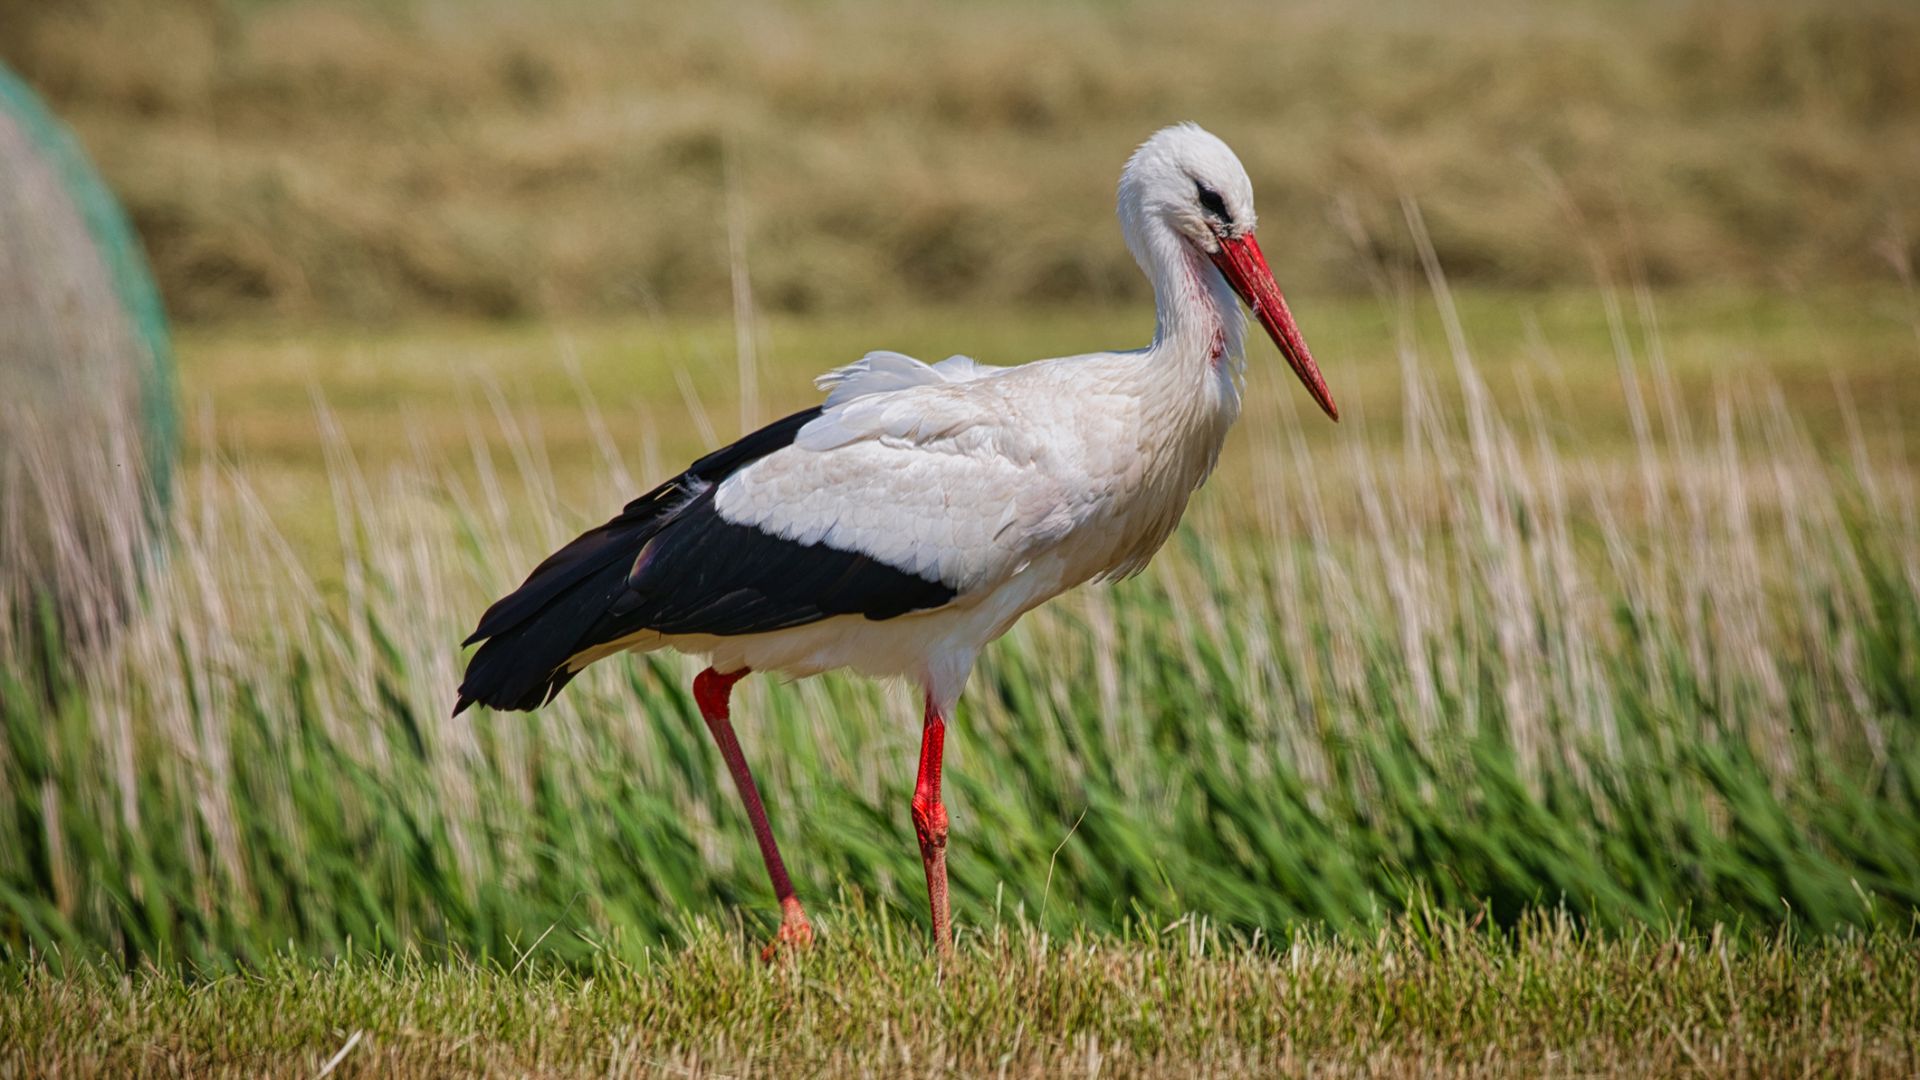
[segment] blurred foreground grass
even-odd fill
[[[1920,511],[1906,434],[1914,328],[1906,297],[1455,296],[1437,282],[1431,298],[1390,298],[1383,308],[1299,305],[1349,418],[1337,427],[1303,415],[1287,373],[1255,351],[1246,422],[1188,525],[1141,580],[1075,594],[1031,616],[985,656],[949,741],[956,911],[962,926],[1015,910],[1052,933],[1202,915],[1243,933],[1317,927],[1364,936],[1422,901],[1510,925],[1555,905],[1596,930],[1726,925],[1735,936],[1909,929],[1920,887]],[[8,626],[0,680],[0,950],[245,970],[288,948],[319,956],[443,946],[458,955],[588,964],[607,951],[631,961],[705,911],[767,915],[761,865],[686,689],[692,662],[663,656],[598,664],[539,715],[446,715],[474,615],[554,545],[739,424],[739,371],[713,326],[445,329],[383,340],[315,333],[281,345],[238,332],[188,340],[187,393],[238,402],[236,449],[220,453],[218,413],[186,480],[175,547],[149,567],[123,537],[94,537],[150,582],[148,605],[87,664],[43,663],[35,627]],[[816,898],[845,887],[900,915],[923,904],[905,810],[917,714],[902,690],[831,678],[744,684],[737,720],[803,891]],[[874,346],[969,348],[994,361],[1141,336],[1140,317],[953,314],[918,323],[769,323],[757,378],[763,415],[802,395],[797,376]],[[459,362],[490,371],[503,390],[417,373]],[[329,411],[313,426],[310,377]]]
[[[152,1072],[359,1076],[482,1074],[549,1075],[1181,1075],[1912,1075],[1920,1066],[1920,955],[1903,932],[1798,941],[1788,934],[1742,947],[1717,934],[1582,934],[1567,917],[1541,913],[1508,932],[1424,911],[1365,935],[1334,941],[1310,933],[1279,941],[1228,937],[1192,917],[1115,936],[1051,938],[1014,921],[966,933],[952,962],[930,960],[912,926],[850,908],[826,910],[821,944],[795,961],[768,971],[738,929],[693,925],[683,947],[561,970],[536,962],[357,957],[330,963],[280,955],[246,976],[204,979],[85,966],[61,978],[37,963],[11,971],[0,985],[0,1071],[77,1077]]]

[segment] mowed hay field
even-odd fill
[[[1886,278],[1920,251],[1920,11],[1897,0],[1827,4],[1694,2],[1286,3],[738,3],[723,8],[585,0],[80,0],[0,7],[0,55],[42,90],[82,135],[142,229],[173,312],[191,320],[263,315],[387,320],[425,311],[499,316],[727,309],[733,254],[745,253],[760,306],[778,312],[875,311],[910,300],[989,305],[1140,300],[1144,288],[1096,209],[1111,205],[1119,160],[1158,125],[1189,118],[1235,146],[1257,184],[1267,243],[1294,287],[1365,291],[1376,262],[1417,263],[1398,203],[1420,199],[1437,252],[1458,280],[1513,286],[1590,285],[1593,252],[1658,284],[1739,282],[1791,289]]]
[[[1914,1072],[1920,1065],[1920,489],[1910,417],[1920,408],[1920,310],[1911,281],[1917,164],[1913,14],[1898,6],[1477,9],[1473,15],[1318,7],[748,7],[736,21],[598,4],[94,3],[0,16],[0,52],[61,106],[130,203],[176,314],[187,447],[166,551],[137,555],[128,535],[83,538],[146,583],[147,605],[105,640],[67,642],[50,616],[9,621],[0,648],[0,1073],[158,1071],[863,1072]],[[918,731],[911,692],[844,678],[742,684],[735,717],[823,945],[770,971],[751,961],[772,905],[730,784],[685,689],[696,664],[665,656],[602,663],[539,715],[446,714],[476,615],[552,547],[738,431],[818,399],[809,379],[874,347],[1000,363],[1146,341],[1152,315],[1111,222],[1111,185],[1123,154],[1156,123],[1191,115],[1239,145],[1261,191],[1262,237],[1344,414],[1327,424],[1267,346],[1249,356],[1246,416],[1182,531],[1140,579],[1064,597],[989,650],[948,747],[958,957],[941,964],[920,947],[924,899],[907,810]]]

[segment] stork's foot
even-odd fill
[[[763,962],[771,964],[811,947],[814,935],[812,927],[797,897],[789,897],[782,901],[782,923],[773,940],[762,950],[761,957]]]

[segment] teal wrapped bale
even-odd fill
[[[22,82],[0,65],[0,615],[1,655],[21,656],[22,634],[44,639],[50,626],[70,645],[92,641],[121,621],[132,602],[164,516],[176,439],[172,363],[163,309],[136,238],[121,210],[74,140]]]

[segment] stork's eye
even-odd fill
[[[1224,223],[1231,224],[1232,219],[1226,208],[1223,198],[1220,193],[1201,181],[1195,181],[1199,202],[1206,211]]]

